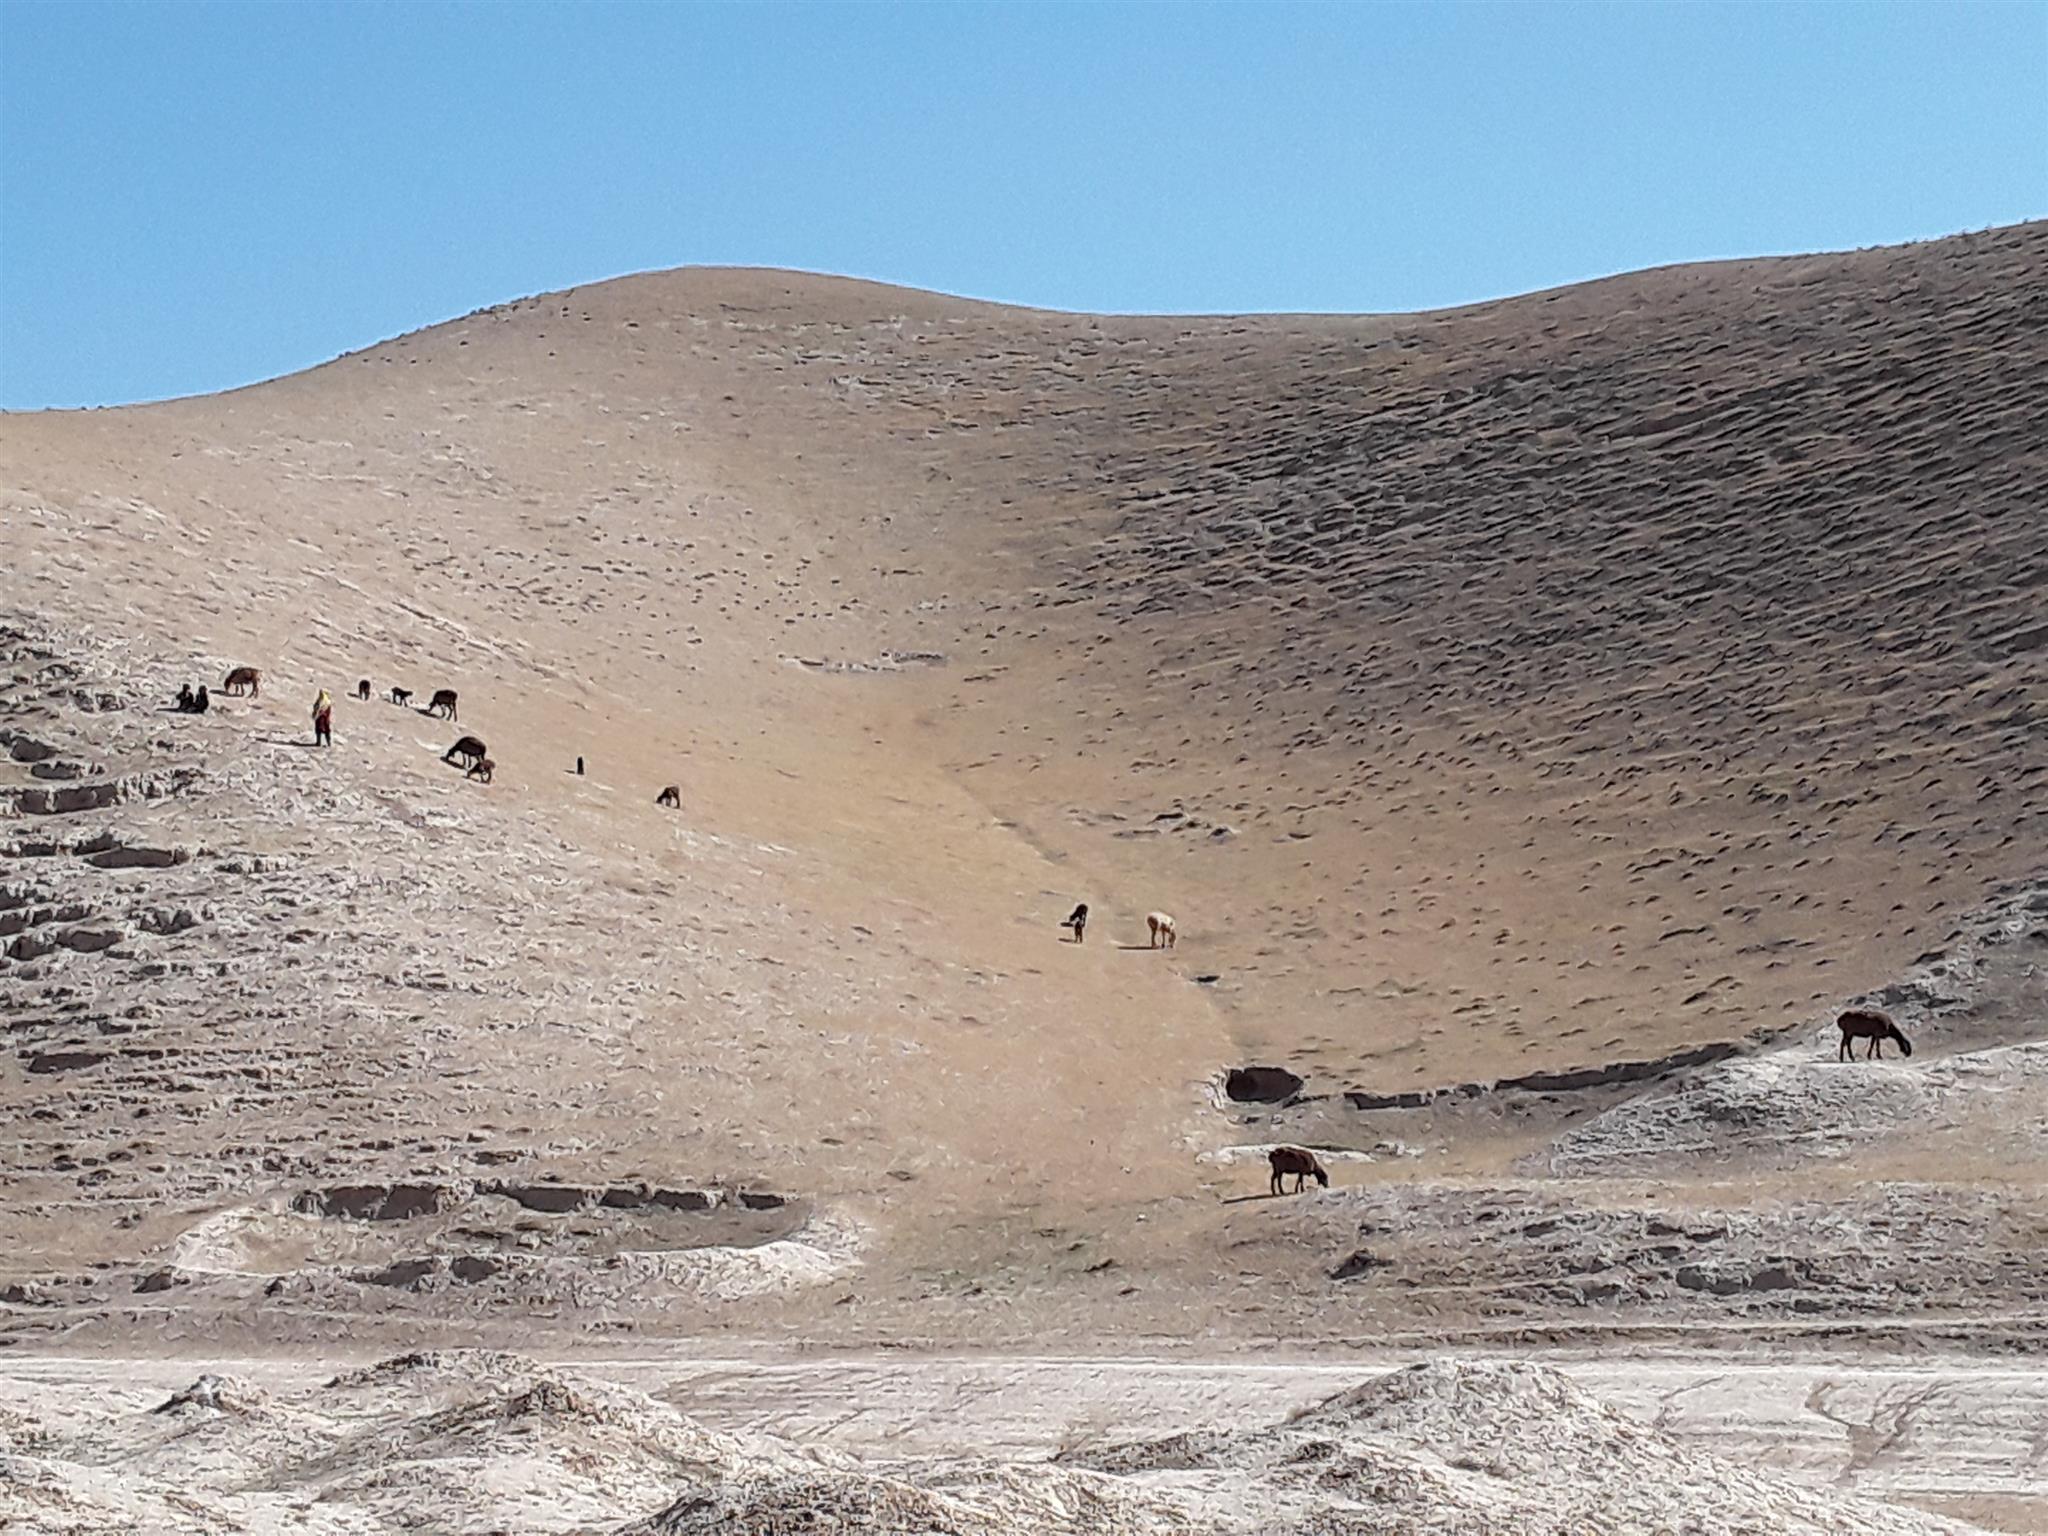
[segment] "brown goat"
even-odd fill
[[[444,755],[444,761],[453,762],[459,758],[466,759],[466,766],[482,759],[487,755],[487,746],[481,739],[470,735],[466,735],[456,741]]]
[[[445,717],[452,721],[458,720],[456,690],[443,688],[434,691],[426,712],[431,714],[445,712]]]
[[[481,757],[469,768],[465,776],[469,778],[475,778],[486,784],[491,783],[495,768],[494,760],[487,757]]]
[[[669,785],[662,789],[658,795],[655,803],[659,806],[680,808],[680,796],[679,785]]]
[[[1874,1009],[1849,1009],[1838,1015],[1837,1023],[1841,1035],[1837,1060],[1854,1060],[1853,1043],[1855,1039],[1867,1039],[1870,1043],[1863,1059],[1881,1058],[1882,1042],[1888,1038],[1895,1041],[1907,1058],[1912,1055],[1912,1044],[1887,1014]]]
[[[370,679],[364,678],[359,681],[357,692],[359,700],[368,701],[372,695],[372,687]]]
[[[223,683],[223,693],[238,694],[245,691],[252,697],[260,695],[261,672],[255,667],[240,666],[229,671]]]
[[[1329,1187],[1328,1174],[1313,1154],[1303,1149],[1291,1147],[1275,1147],[1269,1151],[1269,1161],[1272,1171],[1270,1184],[1272,1195],[1283,1194],[1283,1176],[1291,1174],[1295,1177],[1295,1193],[1301,1192],[1308,1177],[1314,1177],[1320,1187]]]

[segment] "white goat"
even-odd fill
[[[1150,943],[1147,947],[1158,947],[1163,939],[1166,948],[1172,949],[1178,940],[1175,919],[1166,913],[1156,911],[1148,914],[1146,919],[1150,936]]]

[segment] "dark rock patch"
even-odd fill
[[[160,1415],[192,1410],[243,1415],[260,1410],[268,1399],[263,1392],[244,1380],[209,1373],[200,1377],[188,1387],[174,1394],[152,1411]]]
[[[1680,1288],[1722,1296],[1750,1293],[1765,1293],[1795,1289],[1814,1284],[1825,1284],[1825,1278],[1812,1272],[1812,1266],[1803,1261],[1795,1259],[1769,1262],[1747,1272],[1734,1272],[1688,1265],[1677,1271],[1674,1277]]]
[[[563,1214],[596,1204],[602,1199],[603,1191],[583,1186],[542,1184],[538,1185],[490,1183],[479,1186],[479,1194],[499,1196],[510,1199],[526,1209],[547,1214]]]
[[[1331,1272],[1330,1278],[1335,1281],[1344,1281],[1364,1276],[1373,1270],[1387,1267],[1390,1261],[1379,1258],[1366,1249],[1360,1249],[1355,1251],[1338,1264]]]
[[[78,927],[65,930],[55,935],[55,943],[79,953],[93,953],[113,947],[125,936],[124,931],[117,927],[97,928]]]
[[[1353,1109],[1366,1111],[1425,1108],[1444,1100],[1477,1098],[1492,1093],[1554,1094],[1633,1084],[1733,1057],[1751,1049],[1751,1040],[1713,1042],[1660,1057],[1557,1072],[1537,1072],[1487,1083],[1470,1082],[1432,1089],[1379,1093],[1357,1090],[1347,1091],[1344,1096]]]
[[[616,1186],[605,1189],[599,1204],[608,1209],[635,1209],[654,1208],[697,1212],[708,1211],[717,1203],[715,1196],[706,1191],[659,1188],[640,1186]]]
[[[87,862],[101,869],[154,868],[169,868],[187,862],[191,856],[187,849],[121,846],[88,856]]]
[[[10,796],[18,813],[28,815],[61,815],[105,808],[118,803],[124,798],[124,786],[116,781],[80,785],[75,784],[60,788],[24,787],[12,791]]]
[[[415,1184],[340,1186],[304,1193],[294,1200],[291,1207],[300,1213],[369,1221],[406,1220],[437,1213],[462,1203],[462,1192],[441,1184]]]
[[[200,919],[187,908],[154,909],[138,914],[136,918],[137,927],[143,931],[160,936],[172,936],[186,931],[198,925]]]
[[[407,1289],[418,1289],[422,1281],[434,1273],[438,1262],[430,1257],[396,1261],[380,1270],[358,1272],[351,1277],[359,1283]]]
[[[36,763],[56,756],[57,748],[18,731],[6,729],[0,731],[0,744],[6,745],[11,760],[21,763]]]
[[[1289,1070],[1274,1066],[1253,1065],[1230,1069],[1225,1080],[1225,1093],[1235,1103],[1277,1103],[1292,1097],[1304,1086],[1304,1079]]]

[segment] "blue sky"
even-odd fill
[[[1673,260],[1878,244],[2048,215],[2048,3],[1346,4],[536,4],[95,3],[0,0],[0,404],[15,408],[156,398],[251,383],[489,303],[630,271],[689,263],[767,264],[842,272],[1041,306],[1098,310],[1403,310],[1460,303]]]

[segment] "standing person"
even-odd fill
[[[331,726],[332,700],[327,690],[322,688],[319,692],[313,707],[313,722],[316,745],[331,746]]]

